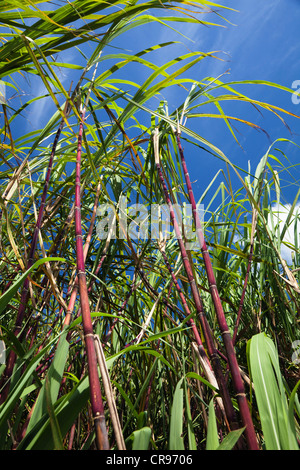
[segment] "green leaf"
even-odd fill
[[[15,281],[11,287],[0,297],[0,314],[3,312],[9,302],[11,301],[18,290],[30,273],[36,269],[36,268],[42,264],[52,261],[58,261],[65,262],[65,259],[56,257],[48,257],[50,258],[45,258],[41,259],[34,263],[31,267]]]
[[[188,449],[191,450],[197,450],[197,446],[194,429],[190,406],[190,402],[187,389],[187,382],[188,381],[184,380],[184,388],[185,404],[187,421],[188,437]]]
[[[52,435],[53,436],[54,450],[62,450],[64,449],[63,445],[63,441],[61,433],[55,412],[52,404],[51,393],[50,385],[48,376],[47,378],[46,376],[45,387],[45,393],[46,397],[47,409],[50,420]]]
[[[26,386],[28,386],[28,382],[32,377],[38,364],[41,359],[45,354],[53,343],[57,342],[57,337],[55,337],[37,354],[36,354],[28,364],[24,372],[14,387],[10,392],[5,402],[1,405],[0,410],[0,430],[3,423],[5,423],[13,409],[16,403],[22,394]]]
[[[263,332],[251,338],[248,352],[251,372],[262,428],[265,444],[267,450],[299,450],[294,429],[290,426],[291,420],[291,416],[289,416],[287,399],[279,366],[278,354],[271,339],[267,337]]]
[[[206,450],[216,450],[219,446],[219,439],[216,421],[216,418],[214,406],[214,401],[215,400],[211,399],[209,404],[208,425],[207,431],[206,446]]]
[[[218,446],[216,450],[232,450],[235,445],[242,434],[244,432],[245,428],[241,428],[230,432],[228,435],[226,435],[221,444]]]
[[[66,338],[67,330],[64,330],[61,335],[59,339],[52,363],[49,369],[45,380],[42,388],[37,399],[30,421],[28,425],[27,432],[30,432],[31,430],[47,411],[46,384],[48,383],[50,397],[51,403],[55,403],[57,399],[60,387],[61,381],[63,376],[65,365],[68,355],[69,348],[69,344]]]
[[[132,437],[133,435],[133,439],[132,450],[148,450],[151,436],[151,428],[147,427],[143,427],[143,428],[133,432]]]
[[[218,392],[218,389],[209,382],[204,378],[200,375],[194,372],[188,372],[186,375],[187,378],[192,378],[198,380],[199,380],[204,384],[211,389],[216,392]]]
[[[184,444],[182,435],[183,427],[183,415],[184,417],[183,408],[183,392],[182,385],[183,377],[177,384],[174,395],[173,400],[171,412],[170,423],[169,446],[169,450],[184,450]]]
[[[300,385],[300,381],[298,381],[291,393],[289,402],[288,413],[289,425],[292,432],[296,437],[295,419],[294,412],[294,410],[295,402],[297,398],[297,392],[298,388]]]
[[[86,376],[77,383],[70,392],[59,399],[53,405],[59,428],[62,436],[64,437],[72,425],[87,402],[89,397],[89,383],[88,376]],[[18,445],[18,450],[53,450],[53,438],[49,416],[45,413],[40,420]]]

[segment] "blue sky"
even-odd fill
[[[300,80],[300,0],[224,0],[221,4],[239,11],[220,10],[220,12],[231,24],[214,15],[205,15],[204,19],[218,22],[226,27],[209,27],[176,23],[175,27],[192,40],[190,41],[168,29],[152,23],[147,27],[141,27],[116,42],[114,46],[136,52],[156,43],[172,40],[182,41],[181,45],[168,47],[155,56],[159,64],[190,49],[194,51],[225,51],[219,54],[224,60],[205,59],[189,73],[196,79],[208,76],[216,77],[228,71],[230,72],[222,77],[223,81],[248,80],[254,79],[272,81],[291,89],[294,80]],[[269,140],[264,133],[239,125],[237,135],[243,150],[235,143],[223,122],[209,119],[197,119],[189,120],[187,125],[219,147],[231,161],[247,169],[249,160],[253,169],[270,144],[278,137],[290,138],[299,144],[300,125],[297,120],[287,117],[287,121],[295,135],[291,135],[280,121],[265,111],[262,116],[248,106],[230,104],[225,109],[231,114],[235,113],[239,117],[248,118],[265,129],[271,138]],[[248,96],[277,105],[293,113],[300,115],[300,105],[293,104],[290,94],[269,87],[249,86],[235,86]],[[201,180],[205,168],[206,182],[210,180],[220,166],[221,161],[194,155],[190,163],[195,171],[201,167]],[[126,76],[130,76],[137,82],[142,83],[148,72],[145,68],[138,66],[121,70]],[[31,110],[29,125],[35,127],[41,120],[47,118],[44,107],[39,103]],[[167,98],[170,111],[175,109],[185,95],[178,93],[178,89],[172,88],[163,95]],[[285,144],[283,149],[293,164],[297,163],[299,152],[296,146]],[[41,81],[33,79],[31,92],[37,94],[44,92]],[[69,70],[63,69],[61,77],[66,88],[73,77]],[[69,50],[59,59],[68,62],[77,59],[75,52]],[[293,192],[290,188],[286,193],[288,198],[292,198]],[[110,47],[105,53],[117,52]],[[93,48],[88,44],[86,51]]]
[[[213,15],[204,15],[203,19],[220,23],[223,27],[212,27],[174,23],[176,30],[181,31],[189,40],[169,29],[154,23],[136,29],[114,42],[116,49],[110,48],[103,52],[108,54],[122,49],[131,51],[135,53],[157,43],[174,40],[180,41],[180,44],[166,48],[158,54],[149,55],[149,60],[155,60],[160,64],[188,51],[220,51],[219,55],[223,60],[206,59],[189,72],[196,80],[209,76],[216,77],[227,72],[222,78],[224,82],[256,79],[274,82],[291,89],[293,83],[300,78],[300,0],[224,0],[221,4],[237,11],[219,10],[226,20]],[[236,143],[223,122],[215,120],[199,118],[187,121],[187,125],[222,150],[233,163],[247,170],[249,162],[253,170],[272,142],[279,138],[288,138],[300,145],[300,121],[287,116],[286,120],[292,131],[292,136],[281,121],[265,111],[261,115],[250,106],[227,104],[225,110],[230,114],[251,120],[266,130],[269,136],[245,126],[237,125],[237,134],[242,150]],[[185,149],[189,168],[195,182],[194,187],[197,196],[201,195],[206,186],[221,167],[226,168],[220,161],[186,144]],[[293,103],[291,94],[270,87],[249,85],[245,86],[236,85],[236,88],[252,98],[274,104],[300,116],[300,104]],[[31,128],[40,127],[46,122],[53,109],[48,108],[49,102],[45,101],[43,106],[40,101],[27,116],[27,124],[23,123],[26,132]],[[289,203],[293,201],[299,186],[299,169],[294,167],[283,188],[283,203]],[[133,65],[121,70],[125,78],[129,77],[140,84],[146,79],[148,70],[140,66]],[[184,97],[175,87],[163,93],[163,98],[167,98],[170,111],[175,110]],[[286,155],[291,163],[297,165],[299,161],[300,149],[292,144],[280,143],[279,147]],[[39,79],[33,78],[28,92],[33,96],[43,93],[43,85]],[[62,69],[60,77],[67,90],[75,75],[67,69]],[[78,60],[75,51],[67,50],[59,61],[72,62]],[[90,43],[83,48],[88,55],[94,49]],[[154,110],[159,101],[155,101],[150,103]],[[236,181],[236,188],[241,185]]]
[[[193,50],[221,50],[225,52],[224,58],[227,62],[215,61],[204,61],[199,68],[200,77],[211,76],[216,77],[230,69],[228,74],[223,76],[223,81],[233,81],[257,79],[275,82],[290,89],[294,81],[300,79],[300,1],[268,0],[261,1],[251,0],[222,1],[223,5],[232,7],[240,12],[225,12],[224,16],[234,24],[223,23],[227,28],[199,28],[194,26],[186,34],[194,40]],[[232,162],[247,169],[249,160],[253,169],[271,143],[278,138],[288,138],[299,144],[300,125],[297,119],[287,117],[286,120],[292,131],[293,136],[278,119],[273,117],[270,113],[264,112],[262,116],[248,106],[234,106],[230,104],[226,108],[231,115],[234,111],[238,117],[248,118],[269,132],[269,140],[264,133],[242,126],[238,126],[239,132],[238,137],[243,149],[238,147],[223,123],[206,119],[188,122],[196,131],[220,148]],[[268,87],[247,85],[249,86],[235,86],[248,96],[277,105],[292,113],[300,115],[300,105],[293,104],[291,94]],[[208,181],[220,166],[219,160],[205,159],[195,156],[192,163],[195,171],[204,165]],[[293,164],[299,163],[299,149],[292,145],[282,143],[281,147]],[[288,201],[293,200],[298,187],[287,187],[284,192]],[[300,174],[294,170],[297,181]],[[203,182],[203,170],[200,176]]]

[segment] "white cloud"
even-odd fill
[[[49,96],[35,101],[34,103],[30,105],[28,116],[28,122],[27,129],[35,130],[43,127],[48,121],[55,109],[53,105],[53,99]],[[37,76],[30,77],[30,93],[32,97],[37,97],[49,94],[41,78]],[[56,75],[61,84],[68,90],[69,88],[69,82],[72,81],[70,77],[72,70],[64,67],[53,67]],[[71,51],[65,51],[60,53],[57,62],[67,64],[72,62],[74,53]],[[51,90],[55,91],[53,85]],[[58,101],[61,102],[61,101],[58,96]]]
[[[267,223],[268,229],[270,234],[277,235],[277,230],[281,234],[291,210],[292,204],[274,204],[271,208],[271,213],[268,218]],[[297,217],[299,221],[300,213],[300,202],[295,206],[290,219],[289,225],[286,231],[283,239],[284,243],[290,245],[290,247],[282,243],[280,252],[283,259],[290,265],[292,261],[292,253],[293,249],[291,247],[295,246],[295,224]],[[240,243],[243,247],[243,243],[240,236],[235,235],[233,241]],[[298,247],[300,244],[300,239],[299,235],[300,229],[299,223],[297,232],[298,236]],[[255,244],[258,240],[256,237]]]
[[[28,116],[28,121],[29,121],[27,126],[35,130],[42,127],[43,124],[45,124],[45,119],[44,119],[46,112],[47,107],[51,105],[51,97],[43,98],[36,101],[30,105],[30,110]],[[34,97],[46,95],[47,91],[43,83],[39,83],[34,89]]]
[[[281,233],[289,216],[292,207],[291,204],[274,204],[271,209],[272,209],[272,213],[268,219],[268,225],[271,232],[275,231],[279,225],[279,233]],[[295,224],[299,218],[300,203],[295,205],[295,206],[291,216],[289,224],[284,236],[283,241],[293,246],[295,245]],[[284,244],[281,244],[281,255],[283,259],[290,263],[292,259],[292,249]],[[296,232],[298,239],[298,245],[300,241],[299,234],[299,227]],[[273,217],[273,223],[271,222]]]

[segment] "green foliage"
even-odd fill
[[[209,416],[207,433],[206,446],[206,450],[215,450],[218,448],[219,444],[219,439],[217,425],[213,399],[212,398],[209,404]]]
[[[257,167],[244,170],[232,163],[223,151],[194,131],[185,121],[202,118],[222,119],[229,130],[229,138],[237,139],[233,124],[259,128],[245,117],[228,116],[224,110],[228,102],[249,104],[282,118],[289,113],[274,104],[259,102],[239,92],[240,82],[226,82],[210,77],[200,78],[193,68],[202,61],[219,57],[213,52],[188,52],[159,64],[160,54],[176,45],[175,41],[153,44],[144,50],[118,51],[114,41],[141,27],[156,25],[174,30],[179,22],[200,23],[216,27],[215,18],[223,25],[224,18],[213,10],[224,8],[211,2],[161,1],[119,3],[83,0],[48,2],[49,10],[41,10],[37,1],[10,0],[0,3],[1,41],[0,78],[20,95],[23,80],[39,77],[46,90],[43,95],[19,102],[13,99],[2,105],[0,204],[1,231],[0,244],[0,334],[7,347],[7,357],[16,357],[11,371],[3,364],[0,369],[0,448],[22,450],[95,449],[95,431],[90,398],[90,383],[76,268],[77,248],[74,223],[76,162],[80,109],[89,100],[84,127],[80,174],[82,235],[85,251],[85,271],[93,331],[101,340],[118,417],[126,447],[134,450],[231,449],[244,439],[245,426],[231,432],[220,405],[221,390],[195,342],[191,319],[204,340],[180,250],[173,231],[169,239],[139,238],[132,233],[126,238],[120,228],[119,214],[116,210],[117,236],[100,239],[96,228],[100,218],[96,212],[98,205],[111,204],[118,210],[124,196],[129,205],[142,204],[148,206],[165,203],[154,160],[153,131],[157,128],[161,167],[173,204],[189,202],[175,136],[176,130],[181,132],[184,144],[202,158],[218,158],[228,168],[228,175],[222,169],[201,192],[199,202],[205,205],[204,232],[229,330],[235,336],[234,345],[238,363],[245,379],[247,397],[260,448],[298,449],[299,432],[298,369],[291,359],[291,344],[299,339],[299,272],[300,260],[297,235],[294,244],[285,237],[289,230],[298,235],[298,190],[282,225],[280,218],[281,186],[291,172],[285,151],[290,143],[280,138],[264,153]],[[200,250],[188,250],[190,268],[200,292],[208,324],[217,348],[232,403],[237,407],[223,342]],[[26,132],[24,115],[47,98],[51,112],[48,122]],[[104,404],[105,422],[111,449],[118,447],[112,415],[108,408],[102,378],[99,374]],[[168,88],[182,92],[182,103],[171,113],[162,97]],[[29,277],[29,292],[20,329],[15,330],[24,282]],[[141,67],[146,74],[143,83],[136,83],[133,73],[128,77],[128,65]],[[253,80],[241,83],[248,86],[273,86],[282,91],[294,92],[274,83]],[[63,126],[54,150],[53,166],[48,167],[54,139],[61,119]],[[284,261],[281,251],[282,245],[293,250],[293,259]],[[72,71],[73,84],[63,82],[62,70]],[[45,201],[39,230],[35,232],[43,194]],[[31,260],[29,255],[35,233],[39,237]],[[138,222],[137,214],[128,213],[128,223]],[[170,268],[180,284],[181,293],[175,288]],[[77,59],[67,60],[67,52],[72,52]],[[21,134],[17,136],[15,126],[23,125]],[[204,341],[203,350],[208,357],[208,346]],[[49,184],[44,183],[51,169]]]
[[[262,427],[265,445],[267,450],[298,450],[297,436],[295,431],[294,414],[290,412],[293,408],[293,402],[291,402],[291,408],[289,408],[283,379],[280,371],[278,354],[273,342],[263,332],[251,338],[249,346],[249,360],[255,395]]]
[[[30,267],[25,273],[20,276],[19,277],[8,290],[1,295],[0,300],[0,315],[4,312],[7,306],[12,299],[13,299],[21,285],[25,282],[24,281],[32,271],[33,271],[39,266],[44,263],[46,263],[50,261],[59,261],[64,262],[64,258],[44,258],[46,259],[41,259],[35,262],[33,266]]]
[[[151,435],[151,429],[148,427],[143,427],[142,429],[138,430],[133,433],[133,439],[132,450],[148,450],[149,448],[150,439]]]
[[[170,433],[169,450],[184,450],[184,445],[182,436],[183,424],[183,394],[182,383],[183,379],[181,379],[176,386],[171,410],[170,421]]]

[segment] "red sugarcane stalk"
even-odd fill
[[[184,309],[187,317],[191,315],[191,312],[189,308],[184,295],[180,286],[173,270],[166,255],[165,251],[162,247],[161,252],[168,270],[171,275],[173,281],[180,297]],[[212,369],[207,356],[199,333],[196,324],[192,318],[186,323],[191,327],[201,356],[205,362],[206,362],[210,369]]]
[[[107,431],[105,422],[104,409],[98,371],[93,328],[88,295],[85,268],[84,255],[81,222],[81,207],[80,184],[81,160],[82,144],[83,126],[86,107],[82,110],[79,131],[76,164],[75,197],[75,223],[76,245],[77,272],[82,318],[86,352],[87,356],[88,370],[90,389],[90,397],[93,416],[96,435],[96,442],[98,450],[109,450],[109,445]]]
[[[7,284],[5,286],[2,292],[2,295],[8,290],[13,283],[17,274],[18,274],[20,270],[21,272],[21,266],[16,266],[18,267],[13,267],[14,270],[16,274],[12,274],[12,276],[15,276],[10,280],[9,280]],[[1,223],[1,218],[0,221]]]
[[[62,130],[64,125],[64,120],[62,119],[58,129],[54,140],[50,157],[42,196],[41,203],[31,245],[27,267],[28,270],[34,263],[34,257],[37,245],[39,233],[41,227],[48,189],[56,147]],[[21,297],[20,303],[15,324],[14,335],[18,336],[20,332],[29,296],[29,278],[27,277],[24,282]],[[1,397],[0,402],[3,403],[7,397],[9,390],[9,384],[17,356],[15,352],[11,351],[8,358],[6,368],[2,379],[2,383],[5,383]]]
[[[224,405],[228,421],[232,429],[238,429],[238,424],[236,418],[235,413],[228,390],[226,385],[216,349],[211,334],[200,296],[189,261],[188,257],[176,218],[173,207],[160,165],[159,151],[158,146],[158,129],[156,129],[153,137],[154,143],[154,150],[156,166],[163,190],[166,202],[169,208],[171,221],[174,227],[182,258],[194,300],[197,313],[199,317],[201,325],[206,342],[209,354],[215,374],[219,389]]]
[[[132,294],[136,289],[137,287],[135,283],[135,280],[133,280],[132,284],[129,291],[126,296],[126,297],[118,311],[118,316],[121,316],[123,313]],[[114,319],[109,330],[106,335],[103,341],[104,344],[106,344],[111,336],[114,328],[117,323],[119,320],[119,318],[115,318],[117,319]]]
[[[101,258],[95,271],[93,279],[90,281],[88,289],[88,293],[90,293],[93,287],[94,282],[95,284],[96,277],[98,274],[102,266],[102,265],[106,258],[110,242],[112,234],[112,231],[109,231],[108,234],[104,248],[102,254]]]
[[[31,245],[27,267],[28,270],[34,263],[34,257],[37,245],[39,233],[42,225],[43,218],[47,195],[52,169],[56,148],[66,119],[70,114],[72,107],[70,102],[73,102],[77,95],[80,84],[85,74],[87,69],[85,68],[75,89],[69,102],[66,102],[64,112],[64,116],[61,121],[55,136],[49,160],[47,172],[41,200],[41,205],[39,211]],[[29,278],[26,278],[23,285],[20,303],[15,324],[14,333],[16,337],[20,334],[25,312],[29,297]],[[11,351],[8,358],[6,368],[2,377],[0,388],[4,384],[3,390],[0,397],[0,403],[2,403],[6,400],[9,390],[9,384],[17,356],[15,352]]]
[[[155,371],[154,371],[151,376],[148,388],[147,387],[146,397],[145,395],[144,410],[146,411],[148,409],[151,392],[152,387],[154,378],[155,378]],[[156,347],[156,350],[159,351],[160,343],[162,341],[158,340]]]
[[[89,230],[84,247],[83,251],[84,259],[84,264],[86,259],[86,258],[90,244],[91,239],[95,221],[100,191],[100,185],[98,185],[92,216]],[[78,290],[78,276],[76,276],[71,294],[68,305],[67,310],[66,316],[64,320],[63,328],[69,325],[71,320],[77,294]]]
[[[245,295],[247,287],[248,279],[250,271],[253,256],[254,242],[254,233],[256,225],[257,217],[257,212],[254,208],[252,218],[252,220],[251,237],[250,242],[251,243],[248,263],[246,275],[245,277],[243,289],[240,301],[239,309],[237,314],[237,318],[235,326],[232,340],[235,345],[239,325],[242,311],[243,308]]]
[[[213,369],[210,363],[205,350],[200,336],[195,323],[192,318],[188,321],[188,325],[190,325],[194,334],[197,346],[197,354],[205,375],[207,379],[212,385],[217,386],[217,382],[215,377],[213,373]],[[173,270],[170,264],[163,248],[160,250],[162,254],[167,267],[172,277],[172,279],[180,296],[182,302],[187,316],[191,315],[191,313],[187,303],[184,295],[180,286]],[[217,396],[217,402],[219,406],[221,411],[223,412],[226,424],[228,425],[226,414],[222,400]]]
[[[249,274],[250,271],[253,254],[253,245],[251,245],[248,263],[246,275],[244,280],[244,284],[242,293],[240,301],[239,308],[237,315],[236,323],[235,324],[234,331],[232,339],[233,344],[235,344],[239,325],[242,311],[244,303],[245,294],[246,292]]]
[[[258,450],[258,445],[254,427],[248,405],[243,382],[239,369],[233,344],[218,291],[214,274],[210,258],[204,237],[200,219],[198,212],[188,171],[180,139],[180,132],[178,128],[176,133],[176,137],[182,165],[189,196],[192,207],[193,216],[196,228],[196,232],[202,253],[208,280],[210,291],[214,305],[219,325],[223,339],[234,386],[241,416],[243,424],[246,427],[245,432],[249,450]]]

